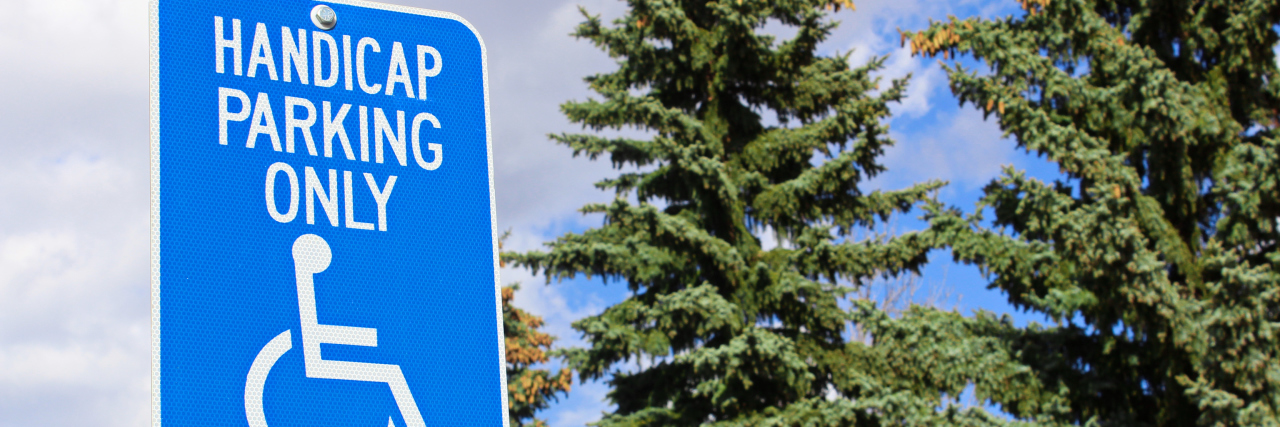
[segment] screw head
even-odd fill
[[[333,9],[326,5],[317,5],[312,9],[310,14],[312,22],[319,28],[326,31],[330,30],[336,26],[337,17]]]

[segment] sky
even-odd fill
[[[146,0],[8,0],[0,17],[0,201],[0,426],[140,426],[149,422],[150,353],[148,258],[148,29]],[[615,173],[607,162],[590,162],[547,140],[547,133],[580,131],[558,112],[560,102],[590,98],[581,77],[613,69],[614,62],[591,45],[567,35],[581,19],[579,6],[608,20],[623,14],[625,3],[611,0],[394,0],[399,4],[453,12],[469,20],[485,39],[489,63],[498,228],[513,231],[506,248],[529,251],[562,234],[598,225],[601,219],[576,212],[584,204],[612,199],[590,184]],[[907,99],[893,107],[892,134],[898,143],[882,158],[891,174],[868,184],[872,187],[891,189],[934,178],[951,182],[940,194],[944,201],[971,212],[983,186],[1009,165],[1039,177],[1053,178],[1057,168],[1021,151],[976,109],[959,107],[936,60],[911,57],[899,44],[898,29],[918,29],[947,15],[997,17],[1018,13],[1015,0],[864,0],[832,17],[843,24],[821,49],[825,55],[852,51],[851,62],[858,66],[873,55],[891,55],[880,75],[887,79],[912,75]],[[580,279],[550,284],[524,270],[502,270],[503,283],[523,283],[514,303],[547,319],[546,330],[560,338],[558,345],[582,345],[569,323],[626,298],[624,286]],[[935,252],[920,281],[944,293],[948,306],[965,312],[980,309],[1013,315],[1019,323],[1038,319],[1012,310],[973,267],[954,264],[946,252]],[[543,414],[552,426],[574,426],[597,420],[608,407],[604,383],[576,384],[571,394]],[[917,211],[894,222],[899,232],[922,228]],[[785,36],[786,28],[769,28]]]

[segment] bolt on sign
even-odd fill
[[[151,5],[151,201],[153,426],[503,426],[507,420],[485,54],[481,39],[467,21],[448,13],[361,1],[235,0],[209,2],[154,0]]]

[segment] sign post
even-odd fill
[[[153,426],[372,426],[505,425],[507,405],[499,291],[485,54],[482,40],[467,22],[452,14],[362,1],[248,0],[207,1],[153,0],[151,7],[151,200]]]

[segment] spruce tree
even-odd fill
[[[887,135],[888,104],[900,100],[906,84],[900,79],[883,86],[870,74],[882,67],[883,57],[852,69],[847,54],[818,55],[818,46],[836,26],[826,13],[853,6],[845,0],[628,0],[629,11],[610,26],[590,14],[573,35],[590,41],[617,60],[618,69],[584,79],[599,98],[562,104],[566,117],[595,133],[551,135],[553,140],[592,160],[605,156],[621,173],[596,184],[616,197],[610,202],[584,206],[582,213],[603,215],[604,225],[550,241],[547,251],[503,254],[505,260],[546,275],[548,281],[583,275],[626,284],[631,292],[625,300],[574,324],[589,346],[565,353],[584,380],[607,378],[614,409],[598,425],[868,425],[911,417],[936,417],[941,389],[909,375],[898,379],[890,363],[865,344],[849,340],[851,314],[840,302],[855,288],[877,277],[917,270],[931,245],[918,234],[853,238],[929,199],[940,183],[930,182],[895,191],[863,191],[858,185],[885,171],[876,159],[891,142]],[[781,41],[761,31],[768,21],[792,27],[796,35]],[[648,138],[608,137],[600,133],[632,128],[647,132]],[[776,235],[781,244],[765,250],[761,240]],[[881,313],[866,305],[868,316]]]
[[[1280,341],[1280,255],[1277,251],[1277,218],[1280,214],[1280,81],[1275,58],[1280,1],[1019,0],[1025,12],[1002,20],[951,19],[905,35],[915,53],[954,61],[947,68],[954,94],[991,114],[1020,147],[1058,164],[1064,176],[1047,183],[1011,169],[987,186],[974,214],[933,206],[930,235],[951,247],[957,260],[978,266],[1015,307],[1053,319],[1052,325],[1019,328],[986,314],[968,318],[931,313],[873,322],[888,348],[915,340],[914,347],[933,348],[982,343],[990,348],[986,366],[967,358],[951,365],[954,376],[977,384],[977,393],[1019,419],[1061,425],[1210,426],[1280,425]],[[922,334],[919,319],[932,315],[945,335]],[[954,62],[957,54],[983,61],[988,69],[974,71]],[[981,211],[989,208],[995,228],[985,228]]]
[[[550,371],[532,367],[551,361],[549,353],[556,338],[538,330],[544,325],[542,318],[515,307],[511,303],[519,286],[513,285],[502,288],[501,293],[504,333],[504,342],[508,391],[508,404],[509,426],[522,426],[545,427],[546,421],[536,418],[536,412],[548,407],[551,401],[567,394],[571,390],[572,378],[570,370],[565,368],[553,375]]]

